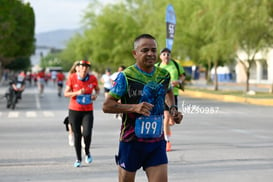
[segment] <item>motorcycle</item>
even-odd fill
[[[19,83],[15,83],[11,81],[10,80],[8,91],[5,96],[7,101],[7,103],[6,107],[9,108],[13,109],[14,110],[19,99],[21,99],[21,95],[24,89],[24,85],[22,83],[18,82]]]

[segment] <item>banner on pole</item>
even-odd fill
[[[174,38],[176,22],[176,17],[174,9],[172,5],[170,3],[167,7],[166,12],[166,47],[170,49],[171,51],[172,49]]]

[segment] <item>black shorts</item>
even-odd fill
[[[57,83],[58,87],[61,87],[62,89],[63,85],[63,82],[59,82]]]
[[[111,90],[109,88],[105,88],[104,86],[104,92],[107,93]]]

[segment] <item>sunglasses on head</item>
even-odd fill
[[[88,61],[82,60],[78,62],[77,65],[89,66],[90,68],[90,62]]]

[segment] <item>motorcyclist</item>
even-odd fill
[[[15,79],[11,80],[10,85],[11,85],[9,89],[10,89],[9,92],[10,94],[12,91],[16,91],[15,92],[17,96],[17,99],[21,99],[22,95],[21,97],[23,90],[24,92],[25,86],[26,75],[24,71],[21,71]]]

